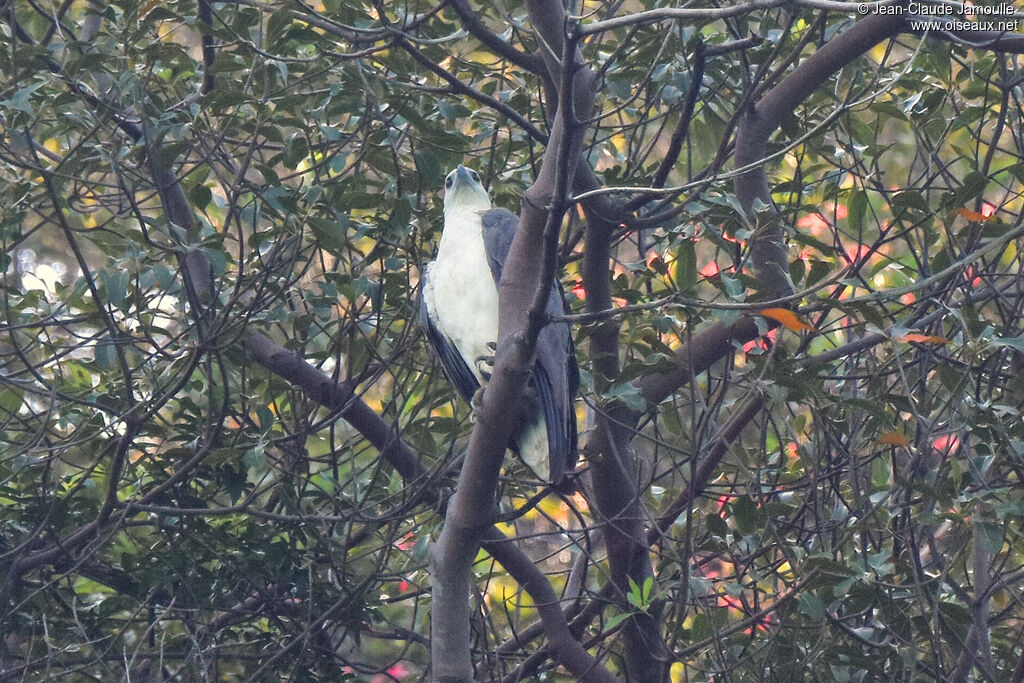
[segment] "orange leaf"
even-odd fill
[[[905,434],[899,431],[890,431],[880,435],[877,440],[877,443],[881,445],[898,446],[908,446],[910,442]]]
[[[897,340],[906,343],[923,343],[946,344],[951,343],[950,339],[938,336],[931,336],[918,333],[908,333]]]
[[[160,4],[159,0],[147,0],[139,9],[136,16],[143,17],[146,15],[156,6]]]
[[[966,209],[967,208],[962,208],[957,211],[957,214],[969,221],[979,223],[986,222],[992,219],[992,216],[987,216],[981,213]]]
[[[811,330],[815,329],[811,325],[801,320],[797,314],[790,310],[782,308],[769,308],[760,311],[760,315],[776,321],[791,331]]]

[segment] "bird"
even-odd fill
[[[503,208],[494,208],[477,172],[461,164],[447,175],[444,184],[444,224],[436,258],[422,270],[419,322],[441,363],[446,378],[473,407],[474,397],[488,379],[498,333],[498,284],[519,220],[513,212]],[[514,429],[510,446],[542,481],[556,485],[564,484],[567,473],[575,467],[578,449],[574,401],[579,388],[579,373],[572,336],[566,322],[549,322],[539,334],[520,421]],[[550,315],[564,315],[567,311],[565,297],[557,277],[552,281],[545,311]]]

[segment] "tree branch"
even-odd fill
[[[610,683],[617,680],[590,655],[573,634],[559,605],[558,598],[548,580],[526,556],[521,553],[508,552],[515,547],[497,528],[491,527],[486,533],[484,540],[484,549],[507,570],[517,576],[517,580],[523,588],[534,600],[534,606],[538,612],[550,645],[556,653],[559,662],[581,681]]]
[[[494,515],[494,499],[499,474],[514,423],[506,416],[518,413],[543,315],[535,306],[541,291],[545,299],[554,273],[554,255],[557,244],[557,229],[566,206],[565,199],[582,142],[582,132],[574,117],[589,118],[595,92],[589,70],[579,69],[575,48],[559,59],[544,53],[549,73],[558,74],[559,88],[568,88],[575,99],[572,106],[558,108],[538,178],[525,193],[518,227],[507,257],[499,287],[499,324],[495,368],[485,392],[456,491],[447,510],[444,529],[430,552],[434,597],[432,628],[432,663],[437,680],[463,681],[471,679],[472,669],[469,647],[469,580],[471,565],[484,532]],[[531,24],[550,41],[552,30],[560,37],[564,21],[550,23],[562,10],[555,0],[530,3]]]
[[[741,118],[736,135],[735,165],[739,168],[755,165],[752,169],[737,176],[734,182],[735,192],[747,217],[755,227],[750,244],[751,261],[758,276],[768,287],[769,296],[782,297],[793,293],[788,277],[788,254],[784,242],[784,229],[781,216],[772,201],[764,163],[756,165],[766,157],[767,141],[785,118],[837,71],[876,45],[909,30],[911,20],[929,21],[927,17],[871,14],[828,42],[803,62],[788,76],[772,89]],[[984,31],[959,30],[926,33],[925,35],[1002,52],[1024,52],[1024,35]],[[758,201],[764,206],[759,214],[753,209]]]
[[[624,605],[630,578],[642,585],[645,578],[654,575],[648,558],[643,523],[644,516],[632,468],[632,459],[626,456],[631,432],[618,427],[629,414],[624,406],[617,404],[609,407],[608,414],[599,413],[585,453],[591,468],[596,507],[600,520],[606,527],[606,544],[614,584]],[[609,203],[585,202],[584,207],[588,220],[585,255],[582,267],[588,311],[610,309],[610,238],[620,222],[621,207]],[[637,680],[660,681],[667,675],[667,651],[662,640],[657,615],[638,614],[627,621],[624,632],[628,677]],[[544,56],[550,73],[560,73],[555,54],[564,53],[565,37],[561,29],[567,21],[560,3],[527,2],[532,22],[545,46]],[[618,323],[609,319],[590,336],[596,391],[603,394],[618,373]],[[586,191],[600,185],[589,166],[580,158],[573,189]],[[577,96],[571,106],[582,120],[592,105],[584,111]],[[565,109],[565,93],[560,93],[559,110]],[[582,73],[592,74],[588,67]]]
[[[414,46],[402,34],[396,33],[396,44],[410,54],[416,61],[443,80],[457,93],[462,94],[500,113],[521,127],[523,131],[542,144],[548,143],[548,137],[539,129],[510,106],[490,96],[484,94],[460,81],[456,76],[438,65]]]
[[[448,4],[457,13],[464,28],[493,52],[522,68],[542,77],[546,75],[544,62],[535,55],[523,52],[517,49],[489,30],[477,17],[472,9],[468,0],[448,0]]]

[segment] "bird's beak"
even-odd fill
[[[473,182],[468,169],[460,164],[457,168],[457,176],[460,181],[469,184]]]

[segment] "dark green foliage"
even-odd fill
[[[0,670],[21,679],[118,680],[141,671],[194,680],[414,680],[427,669],[430,602],[427,545],[442,524],[438,503],[454,485],[469,423],[415,327],[419,266],[432,258],[441,227],[442,173],[463,161],[482,173],[498,206],[517,209],[538,168],[543,144],[491,101],[501,102],[545,134],[551,111],[539,79],[465,35],[454,9],[426,3],[214,4],[214,24],[202,27],[195,2],[115,0],[99,7],[100,32],[82,41],[86,4],[0,3],[0,271]],[[587,345],[601,323],[575,323],[587,410],[624,406],[645,416],[629,452],[650,519],[666,514],[737,408],[756,395],[767,407],[730,446],[701,496],[683,506],[653,547],[656,575],[585,624],[582,641],[619,674],[625,609],[661,614],[676,680],[923,681],[953,676],[981,602],[987,607],[993,679],[1006,681],[1019,660],[1024,374],[1020,217],[1024,179],[1015,58],[910,38],[856,60],[793,112],[769,144],[771,193],[786,222],[791,275],[808,332],[759,324],[768,337],[723,348],[717,364],[655,406],[638,387],[675,369],[675,351],[711,326],[757,311],[767,294],[749,266],[749,245],[756,236],[727,177],[737,108],[758,85],[770,86],[851,20],[793,6],[717,21],[662,23],[609,31],[583,43],[583,56],[604,78],[585,140],[587,158],[607,187],[649,187],[693,86],[695,51],[756,34],[765,39],[739,52],[708,56],[681,154],[666,176],[674,194],[612,194],[633,209],[617,234],[608,277],[620,327],[621,374],[596,380]],[[538,501],[523,465],[509,456],[500,496],[503,521],[561,592],[573,563],[591,562],[578,587],[585,606],[609,579],[589,494]],[[257,330],[347,386],[409,446],[432,476],[407,481],[340,415],[252,359],[243,342]],[[540,645],[509,642],[538,618],[530,598],[483,552],[475,568],[479,600],[473,647],[483,677],[506,678]],[[584,312],[585,223],[574,207],[562,228],[561,272],[574,313]],[[542,47],[521,25],[526,9],[516,2],[478,8],[478,17],[526,54]],[[195,222],[176,226],[154,188],[153,167],[172,168]],[[398,43],[397,27],[409,21],[408,44],[479,95],[459,93]],[[210,269],[213,291],[199,292],[181,264],[194,254]],[[545,680],[568,679],[549,657],[521,674]],[[212,65],[200,60],[202,34],[218,45]],[[616,3],[586,4],[587,22],[604,16]],[[216,87],[198,92],[208,69]]]

